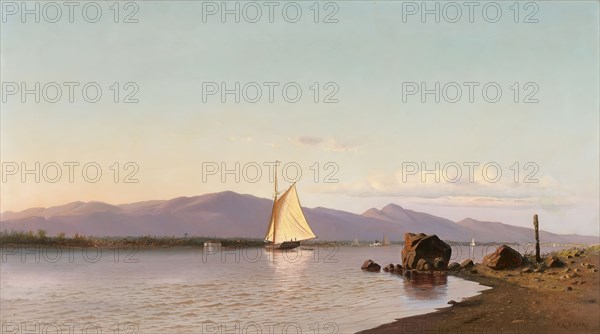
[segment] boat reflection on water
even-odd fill
[[[412,298],[420,300],[430,300],[434,298],[441,298],[447,293],[448,283],[448,278],[446,273],[422,273],[412,272],[411,275],[405,277],[404,290],[406,295]]]
[[[302,281],[310,279],[307,268],[313,261],[313,251],[305,250],[298,248],[290,250],[281,250],[274,252],[267,252],[269,268],[273,271],[269,278],[269,283],[274,291],[278,291],[278,298],[284,296],[291,298],[302,294],[300,290],[304,285]]]

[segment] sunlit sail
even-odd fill
[[[300,246],[300,241],[312,239],[316,238],[303,213],[296,189],[295,183],[284,193],[279,198],[277,192],[277,181],[275,178],[275,191],[273,207],[269,225],[265,237],[265,241],[268,242],[270,247],[274,249],[292,249]]]

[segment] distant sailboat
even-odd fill
[[[383,237],[383,246],[389,246],[390,244],[388,237],[385,234]]]
[[[377,240],[375,242],[370,244],[371,247],[375,247],[383,245]]]
[[[351,245],[353,247],[359,247],[359,243],[357,238],[355,238]]]
[[[278,198],[277,185],[277,174],[275,171],[275,186],[274,201],[269,225],[266,233],[265,240],[268,244],[266,249],[277,250],[283,250],[292,249],[300,246],[300,242],[304,240],[314,239],[316,237],[307,222],[302,210],[294,183]]]

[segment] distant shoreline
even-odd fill
[[[168,236],[139,236],[105,237],[85,236],[76,233],[73,237],[69,237],[64,234],[60,234],[56,236],[48,236],[44,230],[39,230],[36,232],[30,231],[26,232],[18,231],[4,232],[0,232],[0,245],[31,245],[48,246],[71,247],[94,247],[98,248],[121,247],[161,248],[180,247],[203,247],[205,242],[212,242],[219,243],[223,247],[261,247],[265,245],[263,239],[251,238],[226,238],[199,236],[186,236],[182,237]],[[350,246],[353,241],[349,240],[332,241],[322,240],[310,240],[302,243],[303,245],[310,246],[322,244],[334,244],[344,246]],[[503,242],[484,242],[476,244],[479,246],[493,246],[503,244],[510,245],[529,244],[527,243]],[[449,245],[464,246],[469,246],[469,242],[446,241]],[[360,247],[367,247],[372,241],[360,240]],[[561,246],[589,246],[578,244],[561,244]],[[404,242],[392,242],[391,245],[397,245],[402,246]],[[554,243],[546,243],[541,246],[548,246]]]

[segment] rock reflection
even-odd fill
[[[436,298],[442,298],[446,293],[448,281],[446,273],[422,273],[412,272],[409,276],[405,277],[404,288],[405,292],[408,297],[420,300],[430,300]]]

